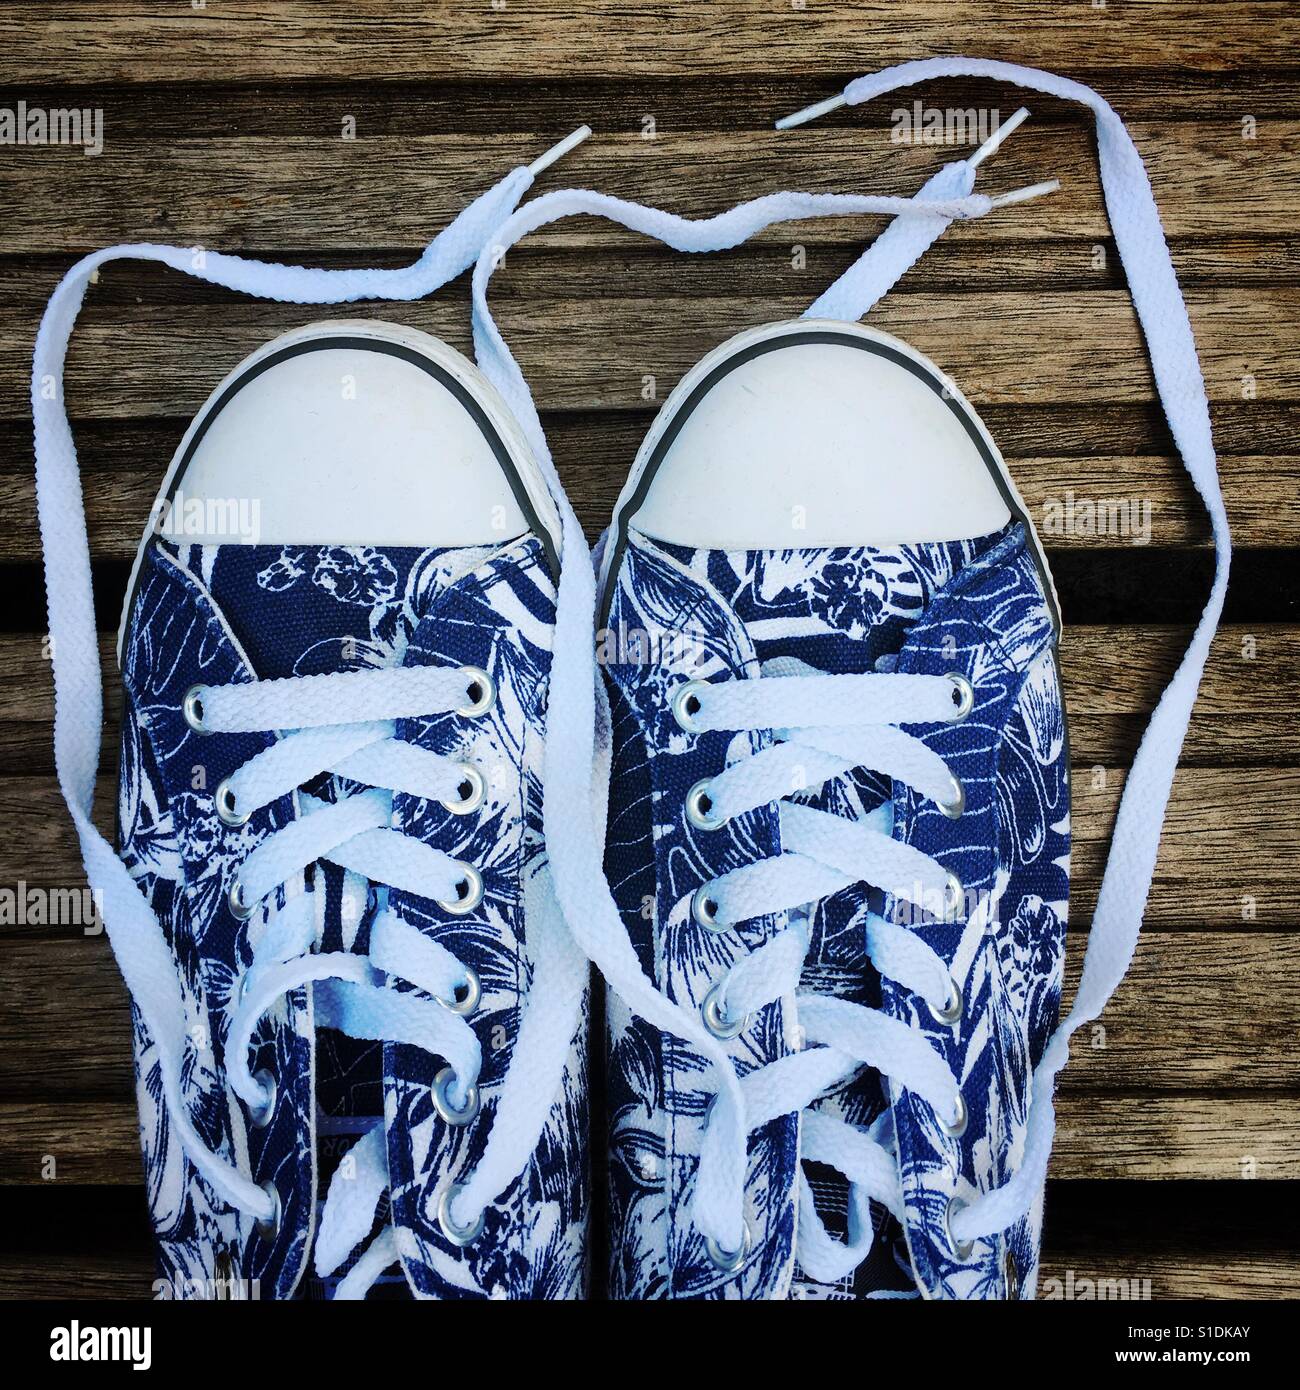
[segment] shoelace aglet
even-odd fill
[[[990,137],[983,142],[967,162],[971,168],[976,168],[987,158],[997,151],[1006,138],[1028,118],[1030,113],[1027,107],[1022,106],[1010,117],[999,125]]]
[[[535,176],[539,174],[566,155],[593,134],[592,129],[584,124],[549,149],[527,166],[530,172]]]
[[[845,104],[846,100],[845,93],[841,92],[818,102],[810,105],[792,114],[776,120],[775,128],[779,130],[789,129],[804,124],[830,112]]]
[[[1000,208],[1031,200],[1060,190],[1061,184],[1060,179],[1053,179],[992,196],[990,202],[992,208]]]

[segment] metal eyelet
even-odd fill
[[[261,1129],[268,1124],[274,1112],[278,1092],[275,1077],[266,1069],[260,1069],[253,1077],[263,1092],[263,1099],[255,1106],[249,1107],[249,1121],[254,1128]]]
[[[237,920],[247,920],[252,914],[254,910],[254,904],[245,901],[240,881],[237,876],[232,881],[227,894],[229,910]]]
[[[932,1004],[928,1004],[929,1009],[935,1021],[942,1025],[951,1025],[955,1023],[961,1018],[963,1011],[963,1000],[961,992],[954,980],[949,977],[949,997],[942,1008],[936,1009]]]
[[[452,915],[463,915],[473,911],[479,906],[484,895],[484,886],[482,876],[476,868],[462,861],[459,865],[463,876],[463,884],[467,890],[462,896],[453,900],[436,900],[439,907]]]
[[[963,1096],[958,1092],[956,1105],[953,1117],[950,1121],[939,1120],[941,1128],[952,1138],[959,1138],[966,1130],[969,1118],[969,1112]]]
[[[451,1244],[463,1248],[473,1242],[483,1232],[485,1221],[485,1214],[481,1212],[472,1224],[464,1226],[458,1225],[454,1220],[451,1213],[451,1205],[455,1197],[462,1189],[463,1185],[452,1183],[444,1189],[437,1203],[437,1220],[443,1235]]]
[[[946,677],[954,686],[955,700],[953,710],[945,722],[960,722],[968,716],[974,707],[975,697],[974,689],[968,678],[960,672],[950,672]]]
[[[700,710],[700,694],[708,688],[708,682],[700,681],[687,681],[677,687],[671,699],[671,711],[679,727],[685,732],[694,734],[702,732],[693,721]]]
[[[1003,1261],[1003,1275],[1005,1283],[1005,1298],[1010,1301],[1019,1300],[1020,1296],[1020,1281],[1015,1254],[1008,1245],[1004,1248]]]
[[[235,1266],[233,1254],[226,1249],[219,1249],[214,1253],[213,1266],[213,1301],[232,1301],[237,1295],[233,1288],[235,1277]]]
[[[436,1075],[432,1089],[433,1102],[443,1120],[451,1127],[464,1127],[473,1121],[479,1113],[480,1103],[478,1088],[472,1085],[466,1088],[465,1105],[460,1110],[451,1103],[448,1092],[457,1079],[453,1068],[445,1066]]]
[[[495,704],[497,693],[495,682],[487,672],[479,668],[467,666],[460,669],[465,678],[471,703],[456,707],[456,713],[468,718],[477,718],[488,712]]]
[[[456,815],[467,815],[478,809],[483,803],[486,792],[486,782],[481,772],[475,767],[467,763],[463,763],[458,766],[462,778],[457,790],[461,790],[468,785],[468,792],[458,800],[441,800],[441,805],[449,812]]]
[[[241,826],[249,820],[251,812],[238,812],[235,795],[227,779],[219,784],[214,795],[214,801],[218,817],[225,825],[235,827]]]
[[[709,789],[711,779],[705,779],[696,783],[687,794],[685,805],[687,819],[696,828],[707,831],[717,830],[725,825],[729,818],[709,811],[705,804],[712,805]]]
[[[953,1235],[951,1224],[953,1217],[965,1209],[966,1204],[954,1195],[949,1202],[945,1210],[944,1221],[944,1232],[951,1254],[956,1260],[964,1262],[971,1257],[974,1241],[958,1242]]]
[[[705,1248],[709,1259],[718,1270],[727,1274],[735,1274],[741,1269],[749,1255],[753,1242],[748,1223],[746,1223],[740,1248],[732,1252],[725,1251],[714,1238],[705,1236]]]
[[[282,1205],[279,1192],[274,1183],[269,1180],[261,1185],[261,1190],[271,1198],[273,1205],[272,1213],[267,1218],[258,1218],[256,1222],[256,1232],[265,1243],[272,1244],[278,1236],[282,1220]]]
[[[950,778],[954,795],[949,800],[938,802],[939,808],[946,817],[954,820],[959,818],[963,813],[966,803],[966,797],[964,785],[960,779],[954,775]]]
[[[206,735],[209,731],[203,721],[203,696],[207,689],[202,685],[194,685],[186,692],[182,702],[181,711],[188,728],[197,733]]]
[[[958,920],[963,904],[965,892],[964,887],[959,879],[949,871],[946,877],[943,906],[943,920],[948,921]]]
[[[695,891],[691,900],[692,915],[697,924],[711,932],[722,933],[728,930],[728,924],[717,921],[718,903],[712,895],[710,884],[705,884]]]
[[[477,1008],[481,998],[481,984],[478,976],[472,969],[466,968],[464,982],[462,986],[463,993],[456,997],[449,998],[439,995],[434,997],[439,1004],[452,1013],[464,1016],[471,1015]]]
[[[727,1040],[735,1037],[743,1031],[749,1021],[749,1014],[734,1019],[726,1013],[717,999],[721,984],[720,980],[709,991],[701,1005],[701,1014],[706,1027],[718,1039]]]

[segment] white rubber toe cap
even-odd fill
[[[1000,455],[972,408],[931,362],[896,339],[855,324],[801,321],[752,330],[725,343],[689,373],[665,405],[637,464],[643,487],[629,518],[635,529],[658,540],[712,549],[766,549],[897,544],[964,539],[997,531],[1011,518]]]
[[[559,528],[553,505],[513,416],[472,363],[442,342],[416,330],[368,320],[316,323],[277,338],[241,363],[212,394],[184,438],[159,501],[174,517],[165,534],[189,543],[356,544],[383,546],[466,546],[501,543],[534,529],[553,545]],[[255,521],[256,535],[230,534],[233,517],[243,533]]]

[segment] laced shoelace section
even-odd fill
[[[742,681],[684,683],[674,692],[671,711],[688,736],[714,731],[769,733],[775,741],[689,790],[683,814],[699,832],[718,830],[734,818],[774,802],[778,805],[782,853],[739,867],[701,886],[692,897],[692,916],[706,930],[722,933],[751,918],[803,908],[861,880],[892,893],[924,912],[949,919],[962,912],[963,885],[931,857],[892,837],[888,804],[857,823],[789,799],[859,767],[906,785],[953,817],[961,815],[965,791],[938,754],[900,726],[961,722],[974,706],[974,692],[965,677],[902,674],[828,675],[792,670]],[[712,986],[701,1005],[702,1022],[720,1040],[738,1036],[757,1011],[779,1000],[792,1001],[795,1017],[787,1019],[807,1045],[742,1078],[745,1134],[792,1110],[802,1111],[802,1157],[838,1168],[850,1183],[848,1241],[833,1240],[820,1220],[807,1178],[800,1172],[797,1259],[807,1275],[829,1283],[845,1277],[869,1254],[872,1242],[871,1199],[904,1218],[897,1162],[889,1151],[845,1121],[805,1107],[866,1065],[923,1098],[953,1137],[966,1127],[966,1110],[957,1078],[922,1033],[879,1010],[797,990],[809,942],[806,914],[795,914],[787,927],[732,965]],[[960,1018],[961,994],[941,957],[907,927],[872,915],[867,932],[866,952],[876,970],[919,996],[941,1024]],[[715,1227],[736,1200],[735,1179],[719,1140],[729,1119],[716,1102],[702,1144],[694,1216],[703,1228]],[[739,1269],[749,1250],[749,1233],[731,1250],[706,1236],[709,1255],[722,1270]]]
[[[247,1106],[252,1125],[267,1124],[277,1102],[274,1077],[250,1074],[248,1060],[258,1020],[285,995],[310,984],[316,1024],[365,1041],[406,1043],[446,1060],[431,1089],[434,1106],[447,1125],[466,1126],[477,1116],[481,1047],[469,1020],[481,996],[475,972],[388,907],[388,894],[395,889],[433,901],[447,914],[473,913],[483,899],[483,878],[475,866],[446,854],[395,827],[394,794],[439,801],[454,814],[471,814],[482,801],[486,783],[479,769],[396,737],[396,720],[451,715],[470,722],[484,716],[496,702],[493,680],[482,670],[417,667],[194,687],[183,701],[185,720],[197,734],[270,732],[282,735],[219,785],[214,798],[220,820],[236,826],[290,794],[296,798],[297,816],[261,839],[230,881],[229,909],[243,920],[265,910],[230,1022],[226,1051],[228,1083]],[[512,1182],[538,1141],[550,1101],[557,1092],[578,1019],[571,1002],[581,996],[581,958],[543,925],[538,953],[569,957],[570,990],[537,990],[529,1001],[528,1085],[505,1085],[486,1147],[468,1182],[444,1187],[437,1212],[443,1234],[456,1245],[469,1245],[483,1229],[485,1206]],[[322,1209],[314,1263],[322,1277],[332,1273],[369,1233],[388,1180],[383,1123],[365,1133],[350,1152],[346,1181],[336,1175]],[[371,881],[382,897],[365,952],[319,952],[314,895],[303,888],[316,864],[328,862]],[[385,1228],[340,1283],[338,1297],[359,1297],[397,1255],[392,1228]],[[361,788],[328,802],[301,790],[324,773]],[[549,959],[537,964],[546,987],[555,971]],[[278,1205],[275,1185],[262,1189]],[[262,1222],[273,1230],[276,1213]]]

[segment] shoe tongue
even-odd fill
[[[179,558],[200,575],[259,678],[268,679],[401,665],[412,632],[447,588],[492,553],[493,547],[442,549],[348,546],[257,546],[227,545],[183,548]]]
[[[732,594],[736,616],[745,627],[764,675],[821,673],[856,674],[892,669],[908,634],[940,589],[1002,539],[1002,532],[970,540],[881,548],[828,548],[728,556],[731,570],[747,574],[748,582],[721,590]]]
[[[1002,533],[967,541],[899,547],[769,552],[727,556],[725,565],[746,582],[727,584],[718,562],[708,566],[715,588],[728,595],[754,649],[762,676],[783,678],[814,674],[858,674],[893,670],[908,634],[941,588],[1002,540]],[[836,995],[868,1008],[881,1008],[881,983],[866,951],[867,915],[883,913],[886,901],[877,887],[864,893],[852,888],[825,899],[805,921],[809,944],[801,987],[823,993],[832,981]],[[860,768],[798,796],[803,805],[889,831],[891,784],[887,778]],[[906,1238],[898,1222],[880,1207],[872,1208],[877,1234],[872,1252],[850,1279],[853,1297],[913,1292]],[[865,1128],[878,1121],[887,1125],[888,1096],[878,1073],[867,1070],[821,1101],[822,1109]],[[840,1213],[851,1210],[850,1192],[838,1171],[812,1164],[808,1170],[833,1237],[844,1240],[848,1232]],[[817,1281],[801,1274],[798,1286],[824,1291]]]

